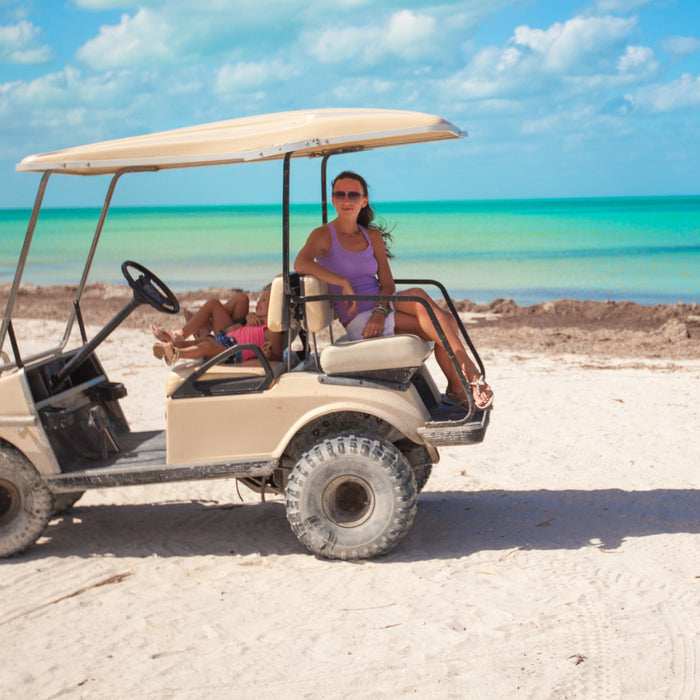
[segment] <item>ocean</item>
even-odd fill
[[[700,301],[700,196],[676,197],[374,203],[375,209],[394,231],[392,268],[395,277],[440,279],[454,298],[486,303],[496,298],[511,298],[521,306],[562,298],[627,301],[648,304]],[[146,265],[177,292],[213,286],[258,289],[281,271],[281,207],[277,205],[143,208],[113,208],[108,215],[90,281],[122,283],[120,264],[127,258]],[[46,209],[41,213],[23,282],[38,284],[76,284],[99,216],[98,209]],[[12,281],[29,218],[30,210],[0,210],[0,284]],[[311,229],[320,224],[319,205],[293,205],[291,215],[292,259]]]

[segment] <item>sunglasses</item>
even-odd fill
[[[332,196],[334,199],[343,200],[346,198],[351,202],[359,202],[363,195],[362,193],[355,191],[346,192],[339,190],[335,190],[332,192]]]

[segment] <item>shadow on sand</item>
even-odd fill
[[[453,492],[426,492],[421,494],[417,517],[406,539],[389,555],[376,561],[412,561],[463,557],[484,550],[528,549],[533,550],[576,549],[593,544],[607,550],[618,549],[625,539],[659,534],[700,533],[700,490],[661,489],[646,491],[609,490],[566,490]],[[281,500],[256,504],[230,505],[198,501],[134,505],[75,507],[72,512],[51,522],[39,543],[6,564],[45,557],[89,557],[107,554],[118,557],[179,557],[207,555],[284,555],[301,553],[303,549],[289,528]]]

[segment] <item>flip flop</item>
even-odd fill
[[[443,402],[449,405],[469,410],[469,401],[465,398],[460,398],[455,392],[447,391],[443,396]],[[492,392],[488,399],[482,403],[479,403],[475,397],[474,401],[476,410],[482,411],[493,407],[494,399],[494,394]],[[483,380],[477,380],[473,382],[469,382],[470,387],[481,387],[487,385]]]
[[[478,379],[469,383],[472,389],[476,388],[480,390],[479,393],[482,393],[481,388],[487,387],[490,392],[490,396],[481,404],[475,399],[475,405],[478,410],[484,410],[488,409],[492,407],[494,402],[494,393],[491,389],[487,384],[483,378]]]
[[[156,359],[163,360],[169,366],[173,366],[179,358],[179,353],[178,349],[167,343],[155,343],[153,346],[153,354]]]

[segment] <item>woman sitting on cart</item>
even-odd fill
[[[369,203],[367,182],[360,175],[345,170],[333,180],[332,202],[337,214],[336,219],[313,230],[295,260],[294,267],[298,273],[311,275],[327,283],[332,294],[353,295],[396,295],[393,276],[389,265],[385,239],[390,239],[389,233],[373,222],[374,213]],[[467,407],[467,397],[459,377],[425,307],[419,301],[395,301],[392,305],[372,301],[334,302],[337,314],[351,340],[399,334],[412,334],[436,343],[435,352],[437,361],[448,381],[446,398],[449,403]],[[438,306],[423,289],[411,288],[397,294],[421,297],[429,303],[472,389],[476,407],[483,410],[493,404],[493,392],[481,377],[460,340],[458,325],[453,317]]]

